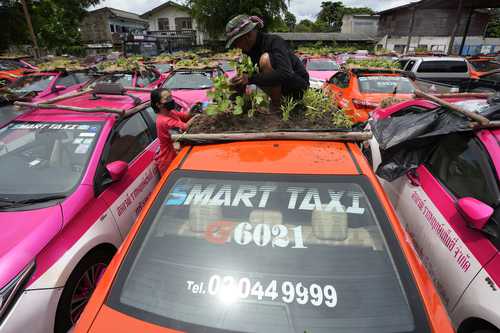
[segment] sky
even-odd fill
[[[102,0],[101,4],[94,8],[99,8],[107,6],[132,12],[139,14],[142,14],[151,9],[167,1],[168,0]],[[289,10],[297,17],[297,22],[305,18],[314,20],[317,14],[320,10],[321,2],[327,0],[290,0]],[[406,4],[413,1],[411,0],[342,0],[344,6],[355,7],[369,7],[376,11],[382,10]],[[183,1],[177,0],[178,4]],[[330,0],[334,2],[339,0]]]

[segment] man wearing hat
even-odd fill
[[[258,30],[264,26],[263,21],[255,16],[239,15],[227,22],[226,29],[226,33],[227,41],[226,48],[233,46],[242,50],[243,53],[249,56],[254,64],[258,64],[260,72],[250,77],[246,75],[235,76],[231,81],[232,86],[243,87],[249,84],[255,84],[270,96],[273,110],[279,110],[283,97],[291,96],[296,99],[301,99],[305,90],[309,87],[309,76],[304,65],[296,55],[289,49],[287,44],[281,37],[265,33]]]

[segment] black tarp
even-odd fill
[[[470,119],[460,113],[441,107],[431,110],[412,107],[385,119],[370,121],[370,127],[380,147],[382,162],[376,170],[376,174],[385,180],[392,181],[403,175],[409,170],[415,168],[428,159],[442,136],[452,133],[463,132],[472,132]],[[500,105],[496,99],[491,99],[488,103],[489,105],[481,110],[481,114],[491,120],[500,120]]]

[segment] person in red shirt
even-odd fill
[[[177,154],[174,148],[170,133],[170,130],[175,129],[182,131],[186,131],[194,118],[192,117],[190,112],[181,112],[176,110],[177,105],[172,96],[171,92],[168,89],[161,88],[151,91],[151,105],[153,109],[158,115],[156,122],[156,127],[160,145],[160,151],[155,157],[155,161],[159,170],[163,174],[168,168],[168,167]]]

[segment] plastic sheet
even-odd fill
[[[461,114],[440,107],[432,110],[412,108],[387,118],[376,121],[370,120],[370,126],[374,137],[380,145],[382,162],[376,171],[377,175],[386,180],[391,181],[396,179],[403,175],[409,170],[415,168],[427,159],[442,136],[452,133],[473,131],[470,120]],[[500,120],[500,104],[494,103],[480,113],[491,120]]]

